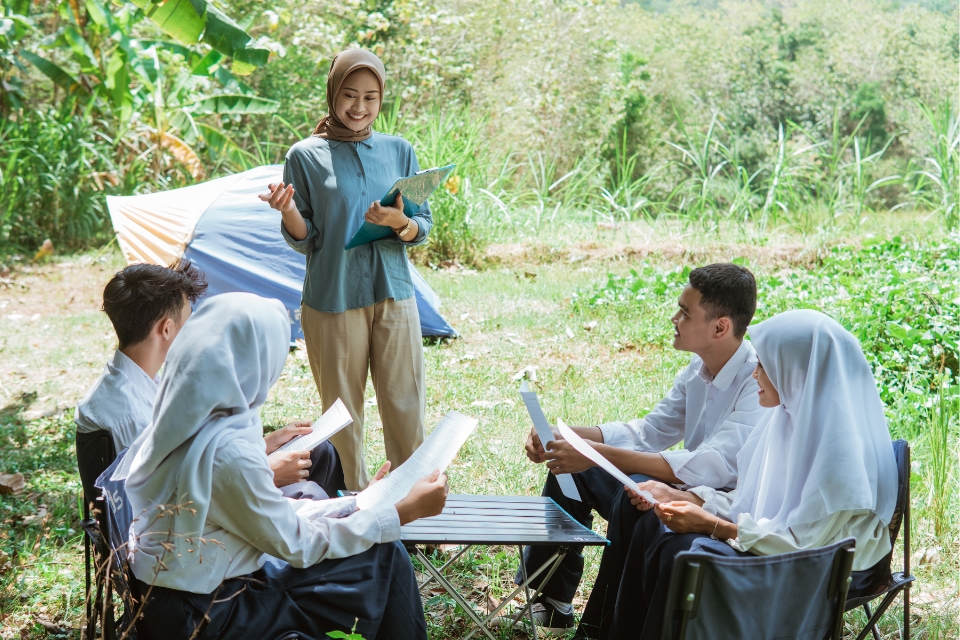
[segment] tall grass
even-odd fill
[[[26,112],[21,119],[0,122],[0,204],[0,245],[5,251],[33,250],[49,237],[58,247],[78,247],[105,239],[108,235],[109,224],[103,195],[123,190],[124,173],[113,161],[113,140],[86,117],[49,111]]]

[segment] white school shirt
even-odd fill
[[[646,417],[625,422],[611,422],[599,426],[605,443],[612,446],[646,452],[660,452],[675,474],[686,486],[707,486],[717,488],[731,488],[737,485],[737,454],[748,436],[766,410],[759,405],[757,383],[752,376],[756,363],[756,352],[748,340],[743,342],[715,377],[711,377],[699,356],[694,355],[689,364],[676,378],[672,389]],[[665,451],[682,440],[685,448],[677,451]]]
[[[74,418],[78,432],[85,433],[100,430],[109,431],[112,435],[117,453],[127,448],[150,423],[160,378],[152,378],[138,365],[118,349],[104,367],[103,373],[97,382],[77,405]]]
[[[202,537],[191,544],[193,551],[176,558],[176,550],[168,551],[170,534],[164,526],[171,518],[157,518],[155,511],[134,515],[129,544],[131,568],[138,579],[146,583],[189,592],[204,594],[213,592],[223,580],[253,573],[265,563],[265,554],[288,562],[297,569],[311,566],[323,560],[347,557],[361,553],[374,545],[400,540],[400,522],[398,512],[392,504],[358,512],[355,497],[319,501],[286,499],[274,485],[264,446],[237,438],[217,449],[214,459],[211,495]]]
[[[891,551],[889,530],[874,512],[865,510],[837,511],[822,519],[812,522],[795,525],[782,532],[775,532],[765,529],[763,521],[757,523],[749,513],[741,513],[738,519],[738,537],[727,541],[733,548],[758,555],[775,555],[808,549],[820,548],[850,537],[856,538],[853,571],[861,571],[871,568]],[[703,507],[709,513],[730,520],[730,509],[736,497],[736,491],[725,493],[706,487],[697,487],[689,490],[705,501]]]

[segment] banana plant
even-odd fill
[[[60,3],[59,10],[65,26],[41,42],[42,47],[65,54],[77,71],[72,74],[48,58],[29,51],[20,51],[20,57],[30,62],[65,92],[69,99],[83,102],[84,108],[115,117],[122,135],[132,135],[136,144],[154,152],[160,165],[164,153],[171,155],[196,179],[204,178],[203,164],[194,148],[199,142],[215,157],[227,157],[233,165],[242,167],[250,164],[240,147],[216,127],[199,120],[198,116],[256,114],[275,112],[280,103],[260,97],[236,75],[237,70],[247,71],[245,65],[265,63],[266,59],[259,53],[240,53],[230,48],[229,37],[241,41],[234,24],[212,7],[207,7],[208,26],[219,25],[212,31],[200,35],[200,42],[209,37],[222,49],[230,50],[233,55],[190,41],[189,33],[173,28],[177,23],[176,1],[170,0],[161,6],[148,5],[144,12],[128,2],[112,13],[98,0],[85,0],[81,10],[78,0]],[[136,23],[149,16],[180,41],[138,39],[130,36]],[[160,51],[179,54],[187,64],[178,71],[162,69]],[[219,83],[221,93],[207,94],[211,78]]]

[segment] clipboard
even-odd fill
[[[411,176],[398,179],[379,202],[383,205],[392,206],[396,198],[398,191],[402,193],[404,214],[412,218],[436,188],[445,181],[456,165],[451,164],[444,166],[420,171]],[[371,242],[395,236],[393,230],[389,227],[364,221],[360,228],[344,247],[349,250]]]

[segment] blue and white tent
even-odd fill
[[[288,247],[280,233],[280,214],[256,197],[266,191],[266,184],[282,180],[282,165],[269,165],[226,177],[170,191],[133,196],[111,196],[106,200],[120,247],[128,263],[147,263],[168,265],[184,256],[205,273],[209,286],[208,295],[239,291],[248,292],[280,300],[288,310],[292,324],[292,340],[303,336],[299,321],[302,286],[305,272],[305,258]],[[439,298],[410,263],[423,336],[453,337],[457,334],[438,312]]]

